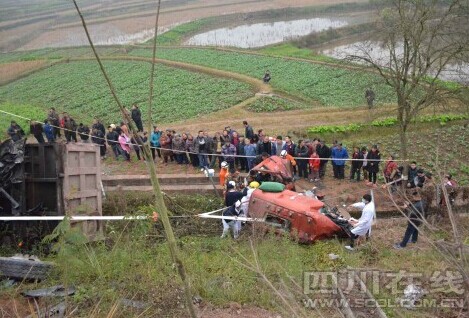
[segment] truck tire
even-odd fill
[[[23,258],[14,258],[0,257],[0,275],[3,276],[15,279],[36,280],[43,280],[47,277],[49,272],[53,266],[53,264],[48,262],[43,262],[38,260]]]

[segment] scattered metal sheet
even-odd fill
[[[72,295],[76,292],[76,290],[73,286],[66,288],[62,285],[58,285],[48,288],[46,288],[28,291],[22,293],[23,296],[28,297],[38,298],[39,297],[62,297]]]

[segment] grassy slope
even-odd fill
[[[75,62],[64,64],[60,64],[22,79],[0,88],[0,100],[5,100],[17,104],[26,103],[47,109],[52,106],[61,111],[66,110],[80,120],[89,122],[94,115],[101,118],[107,123],[121,118],[115,110],[114,103],[95,62]],[[211,77],[206,75],[158,65],[156,72],[155,107],[154,119],[160,122],[166,122],[203,115],[204,113],[227,108],[243,100],[252,94],[249,85],[230,80]],[[118,94],[124,104],[128,106],[133,102],[139,102],[143,113],[146,111],[146,105],[149,83],[149,64],[136,62],[106,62],[105,64],[114,83]]]
[[[304,98],[312,101],[316,100],[327,106],[356,106],[364,104],[364,90],[370,85],[374,87],[379,103],[393,102],[393,96],[391,91],[378,76],[373,74],[340,68],[272,57],[266,57],[254,55],[220,51],[209,49],[160,49],[158,57],[166,59],[187,62],[244,74],[257,78],[261,78],[266,70],[270,70],[272,75],[271,85],[275,88]],[[151,50],[145,49],[137,49],[130,52],[131,55],[146,56],[151,56]]]

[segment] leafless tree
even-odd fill
[[[442,75],[449,70],[459,69],[455,66],[468,61],[469,43],[468,31],[469,27],[469,0],[390,0],[385,7],[381,6],[375,22],[375,29],[372,36],[372,40],[364,42],[358,46],[353,54],[347,56],[348,59],[365,64],[374,69],[393,90],[396,96],[397,104],[396,114],[399,126],[400,144],[401,148],[400,153],[402,159],[408,159],[408,148],[407,133],[410,125],[419,112],[430,106],[437,107],[444,105],[444,101],[456,96],[455,89],[450,89],[441,79]],[[377,45],[385,50],[376,50]]]

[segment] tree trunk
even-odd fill
[[[399,105],[398,115],[397,118],[399,125],[400,152],[400,160],[407,160],[408,158],[408,147],[407,149],[408,143],[407,134],[408,120],[405,116],[405,106]],[[404,181],[402,184],[405,188],[407,184],[408,168],[408,161],[403,161],[403,166],[402,177]]]

